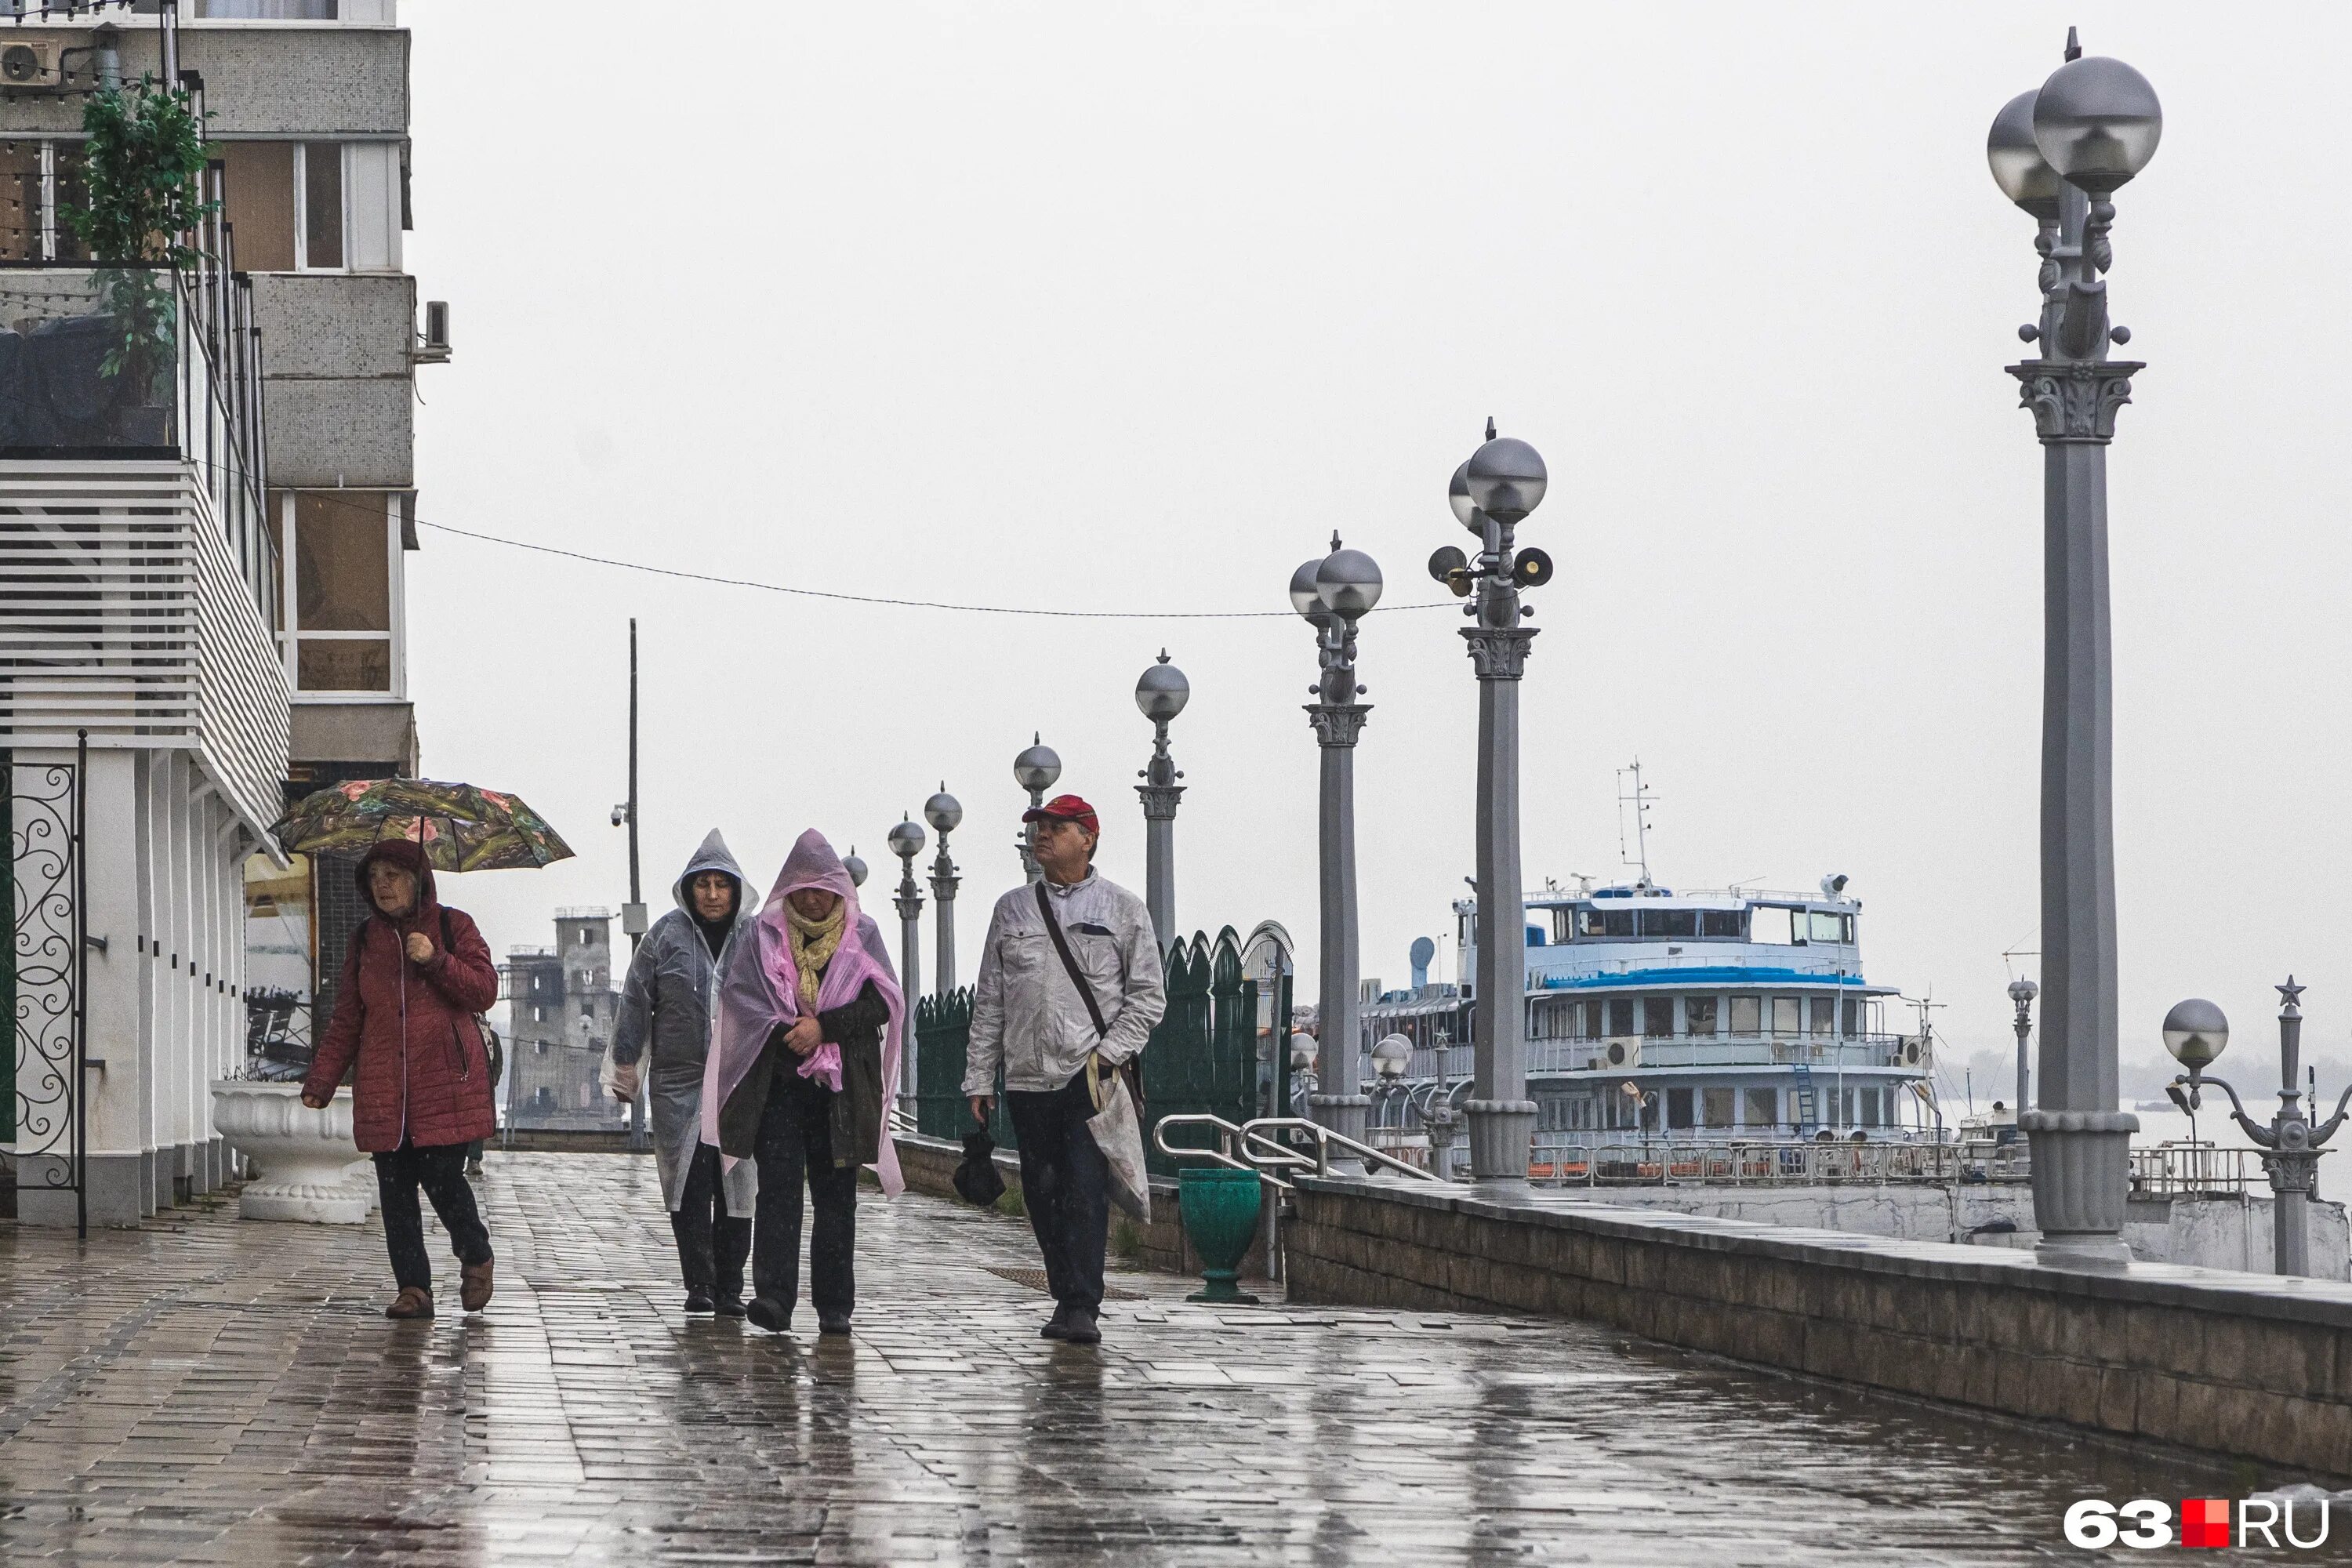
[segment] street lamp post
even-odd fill
[[[1431,575],[1475,602],[1464,607],[1475,625],[1462,629],[1478,679],[1479,716],[1476,791],[1476,953],[1473,1005],[1475,1079],[1466,1110],[1473,1180],[1526,1182],[1537,1108],[1527,1093],[1525,910],[1522,889],[1518,802],[1519,749],[1518,697],[1524,665],[1536,628],[1520,624],[1534,610],[1519,603],[1519,590],[1550,581],[1553,564],[1540,549],[1515,549],[1515,529],[1540,502],[1548,482],[1544,462],[1531,445],[1496,437],[1489,420],[1486,442],[1453,476],[1448,498],[1458,521],[1481,541],[1475,558],[1446,545],[1428,563]]]
[[[2138,1120],[2120,1110],[2113,820],[2105,450],[2140,363],[2110,360],[2109,344],[2128,342],[2128,330],[2110,325],[2106,292],[2114,192],[2147,164],[2161,133],[2161,112],[2152,87],[2120,60],[2082,55],[2070,30],[2065,63],[2035,91],[2014,98],[1995,119],[1987,146],[1993,176],[2006,195],[2036,219],[2042,311],[2019,335],[2042,355],[2012,365],[2044,450],[2045,642],[2040,829],[2043,999],[2039,1106],[2018,1115],[2029,1141],[2040,1253],[2052,1262],[2123,1266],[2129,1261],[2120,1233],[2128,1188],[2128,1143]]]
[[[1162,953],[1178,938],[1174,909],[1174,822],[1183,787],[1169,750],[1169,726],[1189,701],[1189,682],[1163,648],[1156,663],[1144,671],[1134,690],[1138,708],[1155,726],[1154,752],[1147,767],[1138,774],[1147,782],[1137,786],[1147,825],[1146,903]]]
[[[949,851],[949,835],[961,822],[963,811],[956,798],[945,792],[943,780],[940,790],[925,802],[924,816],[938,836],[936,852],[929,876],[935,903],[937,994],[944,996],[955,988],[954,897],[960,882]]]
[[[2202,1072],[2227,1047],[2228,1023],[2217,1005],[2198,998],[2179,1004],[2167,1016],[2163,1027],[2166,1047],[2189,1070],[2184,1079],[2190,1110],[2201,1104],[2200,1088],[2209,1084],[2222,1089],[2231,1102],[2233,1121],[2262,1148],[2261,1157],[2273,1193],[2274,1274],[2310,1277],[2306,1205],[2315,1194],[2316,1166],[2325,1144],[2344,1122],[2352,1101],[2352,1085],[2347,1087],[2328,1121],[2314,1128],[2302,1104],[2300,1044],[2302,987],[2291,976],[2276,988],[2280,994],[2281,1107],[2266,1127],[2251,1120],[2232,1086]]]
[[[1028,794],[1030,809],[1034,810],[1043,805],[1045,793],[1059,778],[1062,767],[1057,752],[1042,744],[1041,735],[1033,731],[1033,744],[1017,754],[1013,766],[1015,780]],[[1034,823],[1024,823],[1016,846],[1026,880],[1033,884],[1040,880],[1043,874],[1033,855],[1036,829]]]
[[[1383,584],[1379,566],[1366,552],[1343,548],[1335,531],[1329,555],[1305,563],[1294,573],[1289,590],[1294,606],[1317,630],[1320,676],[1311,690],[1318,700],[1306,707],[1321,752],[1318,818],[1320,990],[1317,1089],[1308,1100],[1317,1120],[1345,1137],[1362,1142],[1370,1100],[1361,1090],[1358,1057],[1359,944],[1353,811],[1353,755],[1370,705],[1355,700],[1369,690],[1357,683],[1355,665],[1358,623],[1378,603]]]
[[[902,877],[896,891],[895,906],[901,921],[900,982],[903,994],[910,998],[922,994],[919,978],[920,962],[919,920],[923,906],[920,887],[913,875],[913,860],[927,842],[923,827],[909,818],[894,826],[887,835],[888,847],[902,860]],[[912,1079],[911,1069],[904,1076]]]
[[[2028,1052],[2028,1042],[2032,1028],[2032,1005],[2038,994],[2038,985],[2029,978],[2021,977],[2010,983],[2008,994],[2014,1005],[2013,1026],[2017,1041],[2017,1072],[2014,1105],[2021,1118],[2030,1101],[2028,1097],[2030,1081]]]

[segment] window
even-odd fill
[[[1859,1091],[1861,1109],[1860,1124],[1866,1128],[1874,1128],[1882,1125],[1881,1117],[1882,1106],[1881,1090],[1875,1088],[1864,1088]]]
[[[1583,1036],[1589,1038],[1603,1037],[1605,1033],[1603,1011],[1604,1004],[1601,999],[1589,999],[1582,1004],[1584,1015],[1583,1023]]]
[[[1777,996],[1772,999],[1772,1033],[1777,1036],[1794,1036],[1800,1033],[1801,999],[1790,996]]]
[[[343,268],[344,264],[343,154],[341,143],[311,142],[303,144],[304,234],[307,247],[302,264],[312,269]]]
[[[536,1107],[542,1110],[552,1110],[556,1103],[554,1091],[552,1086],[541,1085],[533,1093],[533,1102]]]
[[[1834,1032],[1836,1007],[1836,998],[1830,996],[1816,996],[1810,999],[1809,1017],[1811,1033],[1816,1035],[1828,1035]]]
[[[1574,910],[1556,908],[1551,910],[1552,940],[1557,945],[1572,942],[1575,932]]]
[[[536,1043],[536,1055],[542,1057],[546,1055],[549,1047],[548,1043],[543,1040]]]
[[[1738,939],[1743,935],[1743,914],[1737,910],[1698,910],[1698,933],[1701,937]]]
[[[1751,1088],[1744,1090],[1746,1124],[1761,1128],[1776,1126],[1779,1121],[1779,1090],[1771,1088]]]
[[[225,164],[225,217],[233,229],[236,266],[247,271],[396,269],[399,266],[399,147],[395,142],[314,142],[219,141],[208,142],[208,153]]]
[[[1843,1001],[1843,1033],[1850,1037],[1858,1036],[1863,1032],[1861,1026],[1861,1004],[1859,998],[1848,997]]]
[[[1643,1031],[1645,1037],[1669,1037],[1674,1034],[1674,1001],[1669,995],[1643,998]]]
[[[1610,937],[1631,937],[1634,934],[1635,918],[1633,910],[1601,910],[1601,934]]]
[[[1693,1106],[1694,1091],[1688,1088],[1671,1088],[1666,1090],[1665,1099],[1667,1122],[1669,1129],[1687,1129],[1694,1125]]]
[[[1633,998],[1613,998],[1609,1000],[1609,1032],[1612,1037],[1630,1037],[1635,1033]]]
[[[1712,1036],[1717,1033],[1717,999],[1713,996],[1694,996],[1685,997],[1684,1005],[1688,1034],[1695,1036]]]
[[[1838,943],[1851,942],[1851,917],[1833,913],[1813,911],[1804,918],[1809,932],[1810,941],[1815,942]]]
[[[207,151],[224,163],[224,217],[232,228],[235,265],[243,271],[291,271],[296,266],[295,145],[289,142],[221,142],[210,144]]]
[[[64,215],[87,206],[88,195],[83,175],[85,158],[79,141],[0,140],[0,261],[87,260],[87,254]],[[0,0],[0,15],[7,15],[4,0]]]
[[[1569,1098],[1565,1104],[1567,1113],[1566,1127],[1573,1131],[1590,1131],[1594,1129],[1596,1121],[1594,1098],[1586,1094]]]
[[[1711,1128],[1728,1128],[1734,1123],[1735,1091],[1729,1088],[1706,1088],[1702,1094],[1703,1117],[1705,1125]]]
[[[299,690],[395,693],[393,646],[395,561],[398,544],[388,498],[383,491],[272,492],[270,510],[287,564],[288,628],[294,639],[296,684]]]
[[[1638,912],[1640,935],[1655,938],[1687,938],[1696,935],[1696,911],[1686,910],[1646,910]]]
[[[1729,1029],[1733,1035],[1750,1036],[1761,1033],[1761,998],[1754,995],[1735,995],[1729,998]]]
[[[1788,944],[1796,940],[1791,919],[1793,911],[1781,908],[1758,906],[1752,909],[1750,916],[1750,940],[1758,943]]]

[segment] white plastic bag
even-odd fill
[[[1086,1125],[1107,1159],[1109,1200],[1115,1206],[1142,1223],[1150,1223],[1150,1190],[1139,1118],[1123,1075],[1115,1075],[1105,1082],[1091,1058],[1087,1069],[1097,1113]]]

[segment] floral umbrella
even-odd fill
[[[541,867],[575,853],[544,820],[515,796],[464,784],[395,778],[340,784],[305,796],[271,830],[286,852],[361,854],[381,839],[402,838],[421,844],[434,869],[453,872]]]

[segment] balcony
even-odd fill
[[[275,818],[287,755],[288,687],[275,646],[276,552],[262,524],[257,358],[243,289],[217,272],[175,274],[168,269],[0,267],[0,744],[69,748],[84,729],[93,748],[193,749],[240,815],[257,826]]]

